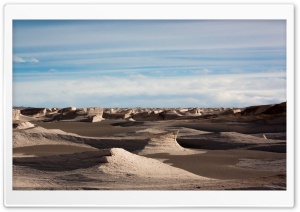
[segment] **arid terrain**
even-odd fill
[[[64,108],[13,108],[13,189],[18,190],[286,190],[286,102],[278,104],[254,106],[243,108],[78,108],[74,107]]]

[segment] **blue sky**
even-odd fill
[[[86,107],[243,107],[251,105],[277,103],[286,101],[286,22],[279,20],[177,20],[91,20],[87,21],[75,20],[71,21],[55,20],[14,20],[13,25],[13,106],[51,107],[65,107],[69,106]]]

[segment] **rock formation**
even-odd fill
[[[72,111],[76,111],[76,107],[66,107],[68,108],[63,108],[58,111],[63,114],[63,113],[67,113]]]
[[[15,120],[19,120],[20,118],[20,110],[18,109],[14,109],[12,110],[12,114],[13,122]]]
[[[254,115],[265,114],[269,115],[280,114],[284,115],[286,112],[286,102],[282,102],[284,103],[277,104],[265,105],[255,106],[251,106],[244,109],[241,113],[241,115]]]
[[[172,131],[156,134],[153,135],[148,138],[148,142],[147,144],[142,150],[138,151],[138,155],[143,155],[161,153],[177,154],[178,153],[183,154],[188,153],[192,153],[188,151],[190,150],[184,148],[178,144],[176,139],[179,131],[177,129],[176,131]]]
[[[14,122],[13,123],[13,128],[16,129],[26,129],[35,127],[35,125],[31,124],[33,123],[20,121],[16,121]]]
[[[209,178],[202,177],[191,173],[181,169],[170,166],[154,159],[148,158],[131,153],[123,149],[119,148],[113,148],[109,151],[111,152],[111,156],[106,156],[107,163],[105,163],[98,168],[105,173],[115,176],[121,175],[126,176],[135,176],[149,178],[177,178],[175,179],[182,178],[203,179],[207,179]]]
[[[97,116],[95,115],[101,116],[102,119],[103,113],[103,109],[101,108],[87,108],[87,116]]]
[[[25,108],[27,109],[22,109],[21,112],[22,115],[34,117],[38,117],[45,116],[47,111],[47,109],[45,108]]]

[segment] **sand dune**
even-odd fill
[[[15,166],[24,167],[24,169],[30,169],[34,172],[38,171],[55,172],[64,172],[68,171],[70,172],[91,169],[89,170],[95,173],[92,173],[96,178],[109,181],[109,179],[127,178],[131,176],[131,180],[136,179],[135,182],[143,181],[147,181],[155,179],[164,182],[168,181],[168,179],[183,183],[185,179],[189,182],[197,181],[200,182],[204,180],[209,180],[209,178],[199,176],[178,168],[162,163],[157,160],[140,156],[119,148],[113,148],[111,149],[98,150],[90,151],[78,152],[71,154],[70,153],[51,155],[45,155],[33,157],[14,157],[13,162]],[[84,182],[84,175],[79,175],[82,179],[78,179],[79,182]]]
[[[133,154],[124,150],[124,149],[113,148],[111,151],[112,156],[106,156],[108,163],[102,165],[98,168],[104,172],[115,176],[122,175],[133,175],[141,177],[150,178],[174,178],[179,179],[177,178],[196,179],[209,179],[188,172],[178,168],[173,167],[153,159],[148,158]]]
[[[147,143],[147,140],[145,136],[141,136],[138,134],[134,137],[115,136],[113,137],[100,137],[102,138],[81,136],[73,133],[68,133],[61,130],[55,129],[47,129],[40,127],[37,127],[29,129],[15,131],[13,134],[13,148],[20,147],[39,145],[60,145],[81,146],[85,147],[88,146],[93,147],[99,149],[104,149],[116,147],[117,148],[123,148],[129,151],[135,151],[143,149]]]
[[[119,190],[127,189],[158,190],[225,190],[229,189],[276,190],[286,189],[286,102],[281,104],[254,106],[243,108],[93,108],[14,108],[12,116],[14,121],[13,138],[13,189],[60,189],[64,190],[85,189],[102,189]]]
[[[137,152],[139,155],[143,155],[159,153],[178,154],[193,154],[200,153],[200,151],[197,151],[184,148],[178,144],[176,139],[178,134],[178,131],[168,131],[170,132],[166,132],[153,135],[148,138],[147,145],[141,150]]]
[[[40,117],[36,117],[28,116],[20,114],[19,116],[19,120],[22,121],[27,122],[25,121],[31,122],[38,121],[42,121],[46,118],[44,116]]]
[[[76,135],[71,133],[67,133],[60,130],[48,130],[40,127],[36,127],[31,129],[15,131],[13,134],[13,146],[14,148],[19,147],[31,146],[40,145],[57,145],[61,144],[62,145],[79,146],[83,146],[85,147],[83,139]]]
[[[35,127],[35,125],[29,122],[25,121],[14,121],[13,124],[13,128],[16,129],[26,129]]]

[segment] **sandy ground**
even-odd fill
[[[108,136],[113,135],[117,133],[121,133],[132,132],[142,128],[139,126],[135,127],[135,126],[126,127],[116,126],[112,126],[112,124],[123,122],[126,123],[125,121],[121,120],[106,120],[99,122],[95,123],[75,122],[38,122],[32,121],[31,123],[37,124],[37,125],[47,129],[60,129],[66,132],[76,133],[76,134],[84,136],[95,137]]]
[[[276,153],[268,153],[260,151],[244,150],[210,150],[206,152],[201,154],[187,155],[178,155],[160,154],[146,155],[147,157],[165,159],[164,162],[198,175],[203,176],[210,178],[221,179],[245,179],[249,178],[256,177],[270,176],[282,173],[282,167],[285,168],[285,162],[283,165],[281,160],[285,161],[285,155]],[[260,161],[262,167],[258,167],[249,160],[253,160]],[[269,168],[271,161],[278,161],[278,164],[272,164],[273,169]],[[245,160],[249,161],[248,164],[239,162]]]
[[[106,190],[238,190],[286,190],[286,129],[284,120],[279,116],[271,117],[266,115],[243,117],[232,115],[201,119],[196,117],[185,119],[181,116],[175,120],[137,121],[122,119],[105,120],[95,123],[80,122],[70,120],[66,121],[42,122],[41,119],[27,118],[35,127],[27,129],[13,129],[13,185],[16,190]]]

